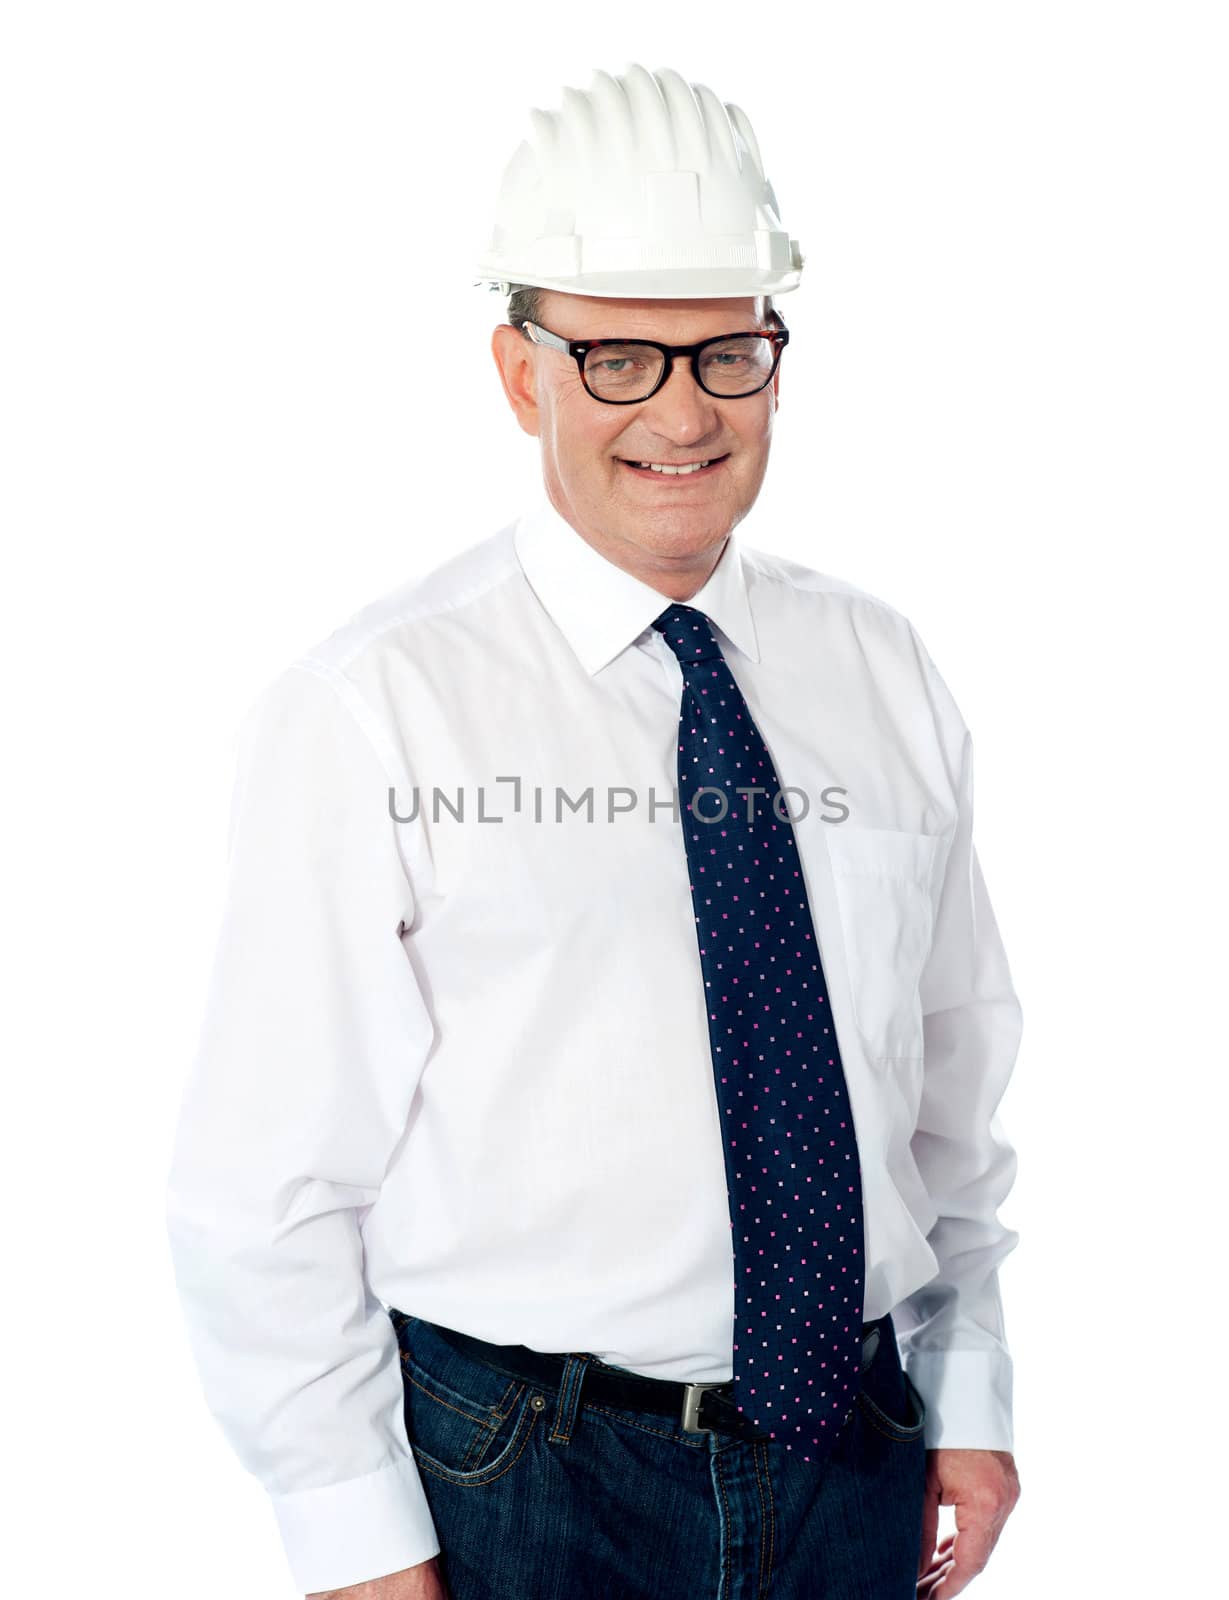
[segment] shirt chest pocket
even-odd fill
[[[932,887],[943,838],[931,835],[839,825],[830,827],[826,834],[842,931],[855,1021],[871,1058],[879,1061],[920,1061],[923,1054],[923,1023],[919,985],[931,947],[934,913]]]

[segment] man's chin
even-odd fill
[[[735,521],[724,504],[684,507],[656,504],[630,505],[621,501],[609,529],[611,533],[643,549],[673,556],[682,556],[703,551],[722,539],[731,531]]]

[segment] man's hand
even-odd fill
[[[1019,1498],[1020,1486],[1012,1453],[994,1450],[940,1448],[928,1451],[921,1554],[918,1571],[917,1600],[953,1600],[986,1565],[1007,1518]],[[954,1504],[957,1530],[935,1549],[940,1504]]]
[[[307,1596],[304,1600],[449,1600],[439,1569],[438,1558],[432,1557],[427,1561],[389,1575],[344,1588],[317,1592]]]

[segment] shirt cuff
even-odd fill
[[[359,1584],[424,1562],[440,1552],[440,1544],[414,1459],[410,1455],[372,1473],[330,1485],[270,1496],[295,1584],[304,1595]]]
[[[916,1351],[906,1356],[905,1368],[926,1405],[924,1437],[926,1448],[965,1448],[1013,1451],[1013,1363],[1009,1354],[994,1351],[953,1349],[942,1351]]]

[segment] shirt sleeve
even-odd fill
[[[348,680],[329,665],[290,666],[257,697],[242,724],[231,812],[226,894],[200,1039],[179,1113],[166,1192],[167,1226],[178,1293],[207,1404],[242,1463],[268,1490],[294,1579],[304,1593],[357,1584],[426,1561],[440,1548],[405,1428],[399,1350],[388,1314],[365,1282],[362,1225],[399,1138],[433,1038],[433,1026],[403,942],[416,906],[387,802],[391,779],[378,755],[364,701]]]
[[[926,1443],[929,1448],[1013,1449],[1012,1391],[1013,1367],[1006,1340],[998,1267],[1020,1239],[996,1214],[1015,1181],[1017,1158],[996,1111],[1014,1067],[1022,1032],[1022,1014],[973,839],[973,742],[952,697],[922,647],[932,700],[958,792],[958,812],[936,908],[932,948],[921,982],[924,1047],[923,1089],[911,1151],[938,1216],[926,1237],[939,1263],[937,1275],[898,1305],[893,1314],[905,1367],[927,1404]]]

